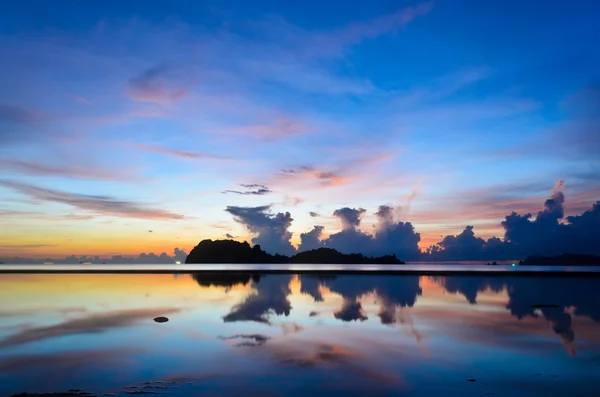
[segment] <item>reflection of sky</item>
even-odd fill
[[[540,280],[529,278],[487,280],[479,277],[418,278],[410,276],[340,276],[329,279],[284,275],[261,275],[259,281],[227,286],[221,281],[209,280],[202,285],[190,276],[175,278],[168,275],[5,275],[0,281],[0,395],[27,391],[48,392],[78,387],[91,392],[124,394],[125,390],[166,391],[150,387],[178,386],[167,391],[182,395],[200,391],[237,396],[242,387],[265,395],[300,395],[326,389],[333,395],[360,395],[370,392],[402,391],[410,395],[461,390],[461,395],[508,394],[515,395],[572,395],[574,389],[586,396],[600,385],[593,377],[600,365],[600,323],[596,321],[600,313],[599,280],[556,279]],[[542,297],[561,307],[556,309],[522,311]],[[349,302],[359,306],[361,316],[350,322],[351,316],[335,316]],[[153,323],[152,318],[164,314],[171,320],[164,324]],[[143,384],[155,380],[169,380],[174,384]],[[148,389],[123,389],[145,385]],[[465,382],[470,377],[478,382]]]

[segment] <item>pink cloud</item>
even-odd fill
[[[155,145],[141,144],[128,143],[124,143],[124,145],[137,148],[143,150],[157,153],[175,157],[185,159],[192,159],[197,160],[201,159],[218,160],[226,160],[226,158],[218,156],[204,154],[192,152],[177,150]]]

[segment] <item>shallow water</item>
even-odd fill
[[[599,396],[600,379],[600,278],[581,277],[454,276],[382,275],[373,274],[322,276],[314,274],[194,274],[1,274],[0,280],[0,396],[26,392],[57,392],[77,388],[98,396],[105,394],[122,396],[145,392],[173,395],[231,396],[248,395],[275,396],[331,395],[348,396],[376,395],[393,396],[453,395],[470,396]],[[154,322],[156,317],[167,317],[168,322]]]

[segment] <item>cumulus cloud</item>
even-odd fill
[[[374,234],[369,234],[359,230],[361,219],[366,210],[362,208],[351,208],[345,207],[334,211],[333,215],[340,219],[342,226],[342,231],[332,234],[326,239],[322,241],[322,245],[335,249],[343,253],[361,253],[367,255],[389,255],[394,254],[398,257],[405,260],[418,260],[421,254],[418,245],[420,238],[420,234],[416,233],[411,223],[396,222],[394,218],[395,208],[390,206],[382,205],[375,214],[378,219],[378,224]]]
[[[143,204],[120,200],[107,196],[99,196],[70,193],[57,190],[39,187],[24,183],[7,180],[0,180],[0,185],[9,188],[33,199],[45,202],[54,202],[68,205],[102,215],[130,218],[158,220],[176,220],[183,219],[183,215],[178,214],[162,209],[151,208]]]
[[[429,258],[435,260],[511,260],[523,258],[532,255],[544,255],[549,256],[567,253],[592,254],[600,255],[600,202],[595,204],[581,215],[565,217],[565,208],[564,181],[558,181],[552,190],[549,198],[543,203],[543,209],[539,211],[535,217],[530,213],[523,215],[513,212],[505,217],[501,224],[505,231],[503,239],[493,237],[487,240],[475,236],[473,226],[467,226],[462,233],[456,236],[446,236],[436,245],[428,249]]]
[[[324,227],[317,225],[309,232],[303,233],[302,232],[300,236],[301,242],[298,248],[299,252],[317,249],[324,246],[321,242],[321,237]]]
[[[225,211],[233,215],[235,220],[245,226],[254,236],[251,243],[260,245],[265,250],[270,253],[277,253],[285,255],[292,255],[297,251],[291,243],[292,232],[288,230],[293,220],[289,212],[273,214],[268,213],[270,206],[246,207],[227,206]]]
[[[273,192],[265,185],[259,184],[240,184],[240,186],[248,190],[243,191],[235,190],[226,190],[221,193],[225,193],[224,194],[228,193],[232,193],[242,195],[265,195]]]

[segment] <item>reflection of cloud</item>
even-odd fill
[[[334,312],[334,317],[342,321],[347,322],[360,320],[361,322],[367,320],[368,318],[363,312],[361,303],[357,301],[344,300],[342,307],[338,311]]]
[[[219,339],[227,341],[228,340],[237,340],[241,339],[243,342],[238,343],[234,346],[238,347],[247,346],[251,347],[256,346],[260,346],[266,343],[270,338],[270,337],[264,335],[258,334],[238,334],[229,337],[225,337],[219,336]]]
[[[143,320],[149,321],[154,317],[167,314],[179,312],[181,309],[173,308],[149,308],[145,309],[133,309],[91,314],[85,317],[65,321],[55,325],[29,328],[0,340],[0,348],[4,348],[42,340],[70,335],[97,333],[102,333],[114,328],[119,328],[131,326]]]
[[[128,362],[128,355],[145,352],[143,350],[131,348],[123,348],[119,349],[83,350],[45,354],[16,355],[4,357],[0,364],[0,372],[7,373],[27,373],[35,369],[43,370],[39,374],[45,373],[56,377],[57,372],[65,376],[72,371],[79,371],[93,367],[122,364]],[[52,367],[52,371],[47,370]]]
[[[290,276],[277,275],[262,278],[259,283],[255,284],[256,294],[250,295],[242,302],[236,305],[231,309],[230,313],[223,317],[224,322],[251,321],[270,324],[269,315],[272,314],[289,316],[291,309],[291,304],[287,298],[291,291],[289,288]]]
[[[52,313],[66,314],[86,312],[88,308],[80,306],[57,307],[49,306],[37,306],[33,307],[14,309],[0,309],[0,318],[11,317],[15,317],[28,316],[43,313],[47,314]]]
[[[459,277],[449,276],[442,279],[441,284],[449,292],[463,294],[471,304],[476,304],[477,293],[490,289],[496,292],[506,289],[509,300],[506,306],[510,313],[520,320],[526,317],[538,317],[536,310],[540,311],[543,317],[552,324],[554,332],[560,336],[570,352],[575,353],[572,343],[576,337],[572,328],[572,316],[564,310],[568,307],[575,307],[575,315],[587,316],[596,322],[600,322],[600,298],[595,279],[565,278],[539,278],[517,277],[495,278],[473,277]],[[535,305],[559,305],[555,308],[550,307],[535,309]]]
[[[347,380],[347,387],[352,388],[352,383],[368,380],[370,387],[377,387],[399,386],[404,384],[403,380],[395,374],[382,369],[378,357],[373,357],[353,347],[325,342],[303,341],[295,341],[290,343],[280,344],[275,343],[266,345],[262,352],[271,355],[282,366],[295,366],[305,370],[333,369],[342,374],[343,378]]]
[[[174,213],[160,209],[147,208],[140,204],[134,202],[118,200],[107,196],[96,196],[81,194],[70,193],[57,190],[39,187],[19,182],[4,180],[0,180],[0,185],[14,190],[35,199],[47,202],[54,202],[73,206],[82,209],[98,213],[103,215],[142,219],[161,220],[173,220],[182,219],[183,215]]]

